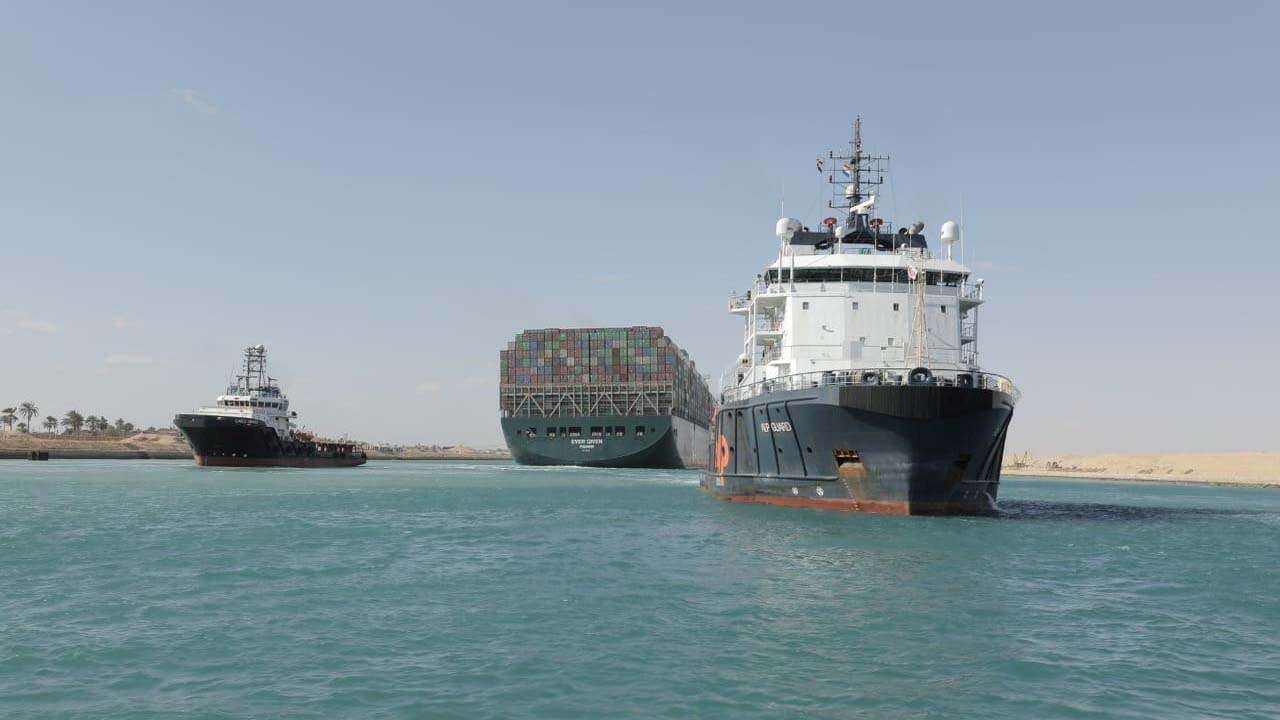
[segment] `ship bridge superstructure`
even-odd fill
[[[786,384],[931,382],[968,385],[1002,381],[981,371],[978,362],[978,312],[983,302],[983,280],[972,278],[971,270],[954,257],[961,227],[954,220],[943,223],[939,236],[943,251],[935,255],[926,238],[922,221],[893,231],[891,223],[876,215],[877,194],[888,158],[863,152],[859,118],[847,153],[830,152],[817,163],[834,190],[829,206],[835,213],[813,230],[797,219],[783,218],[777,222],[778,252],[747,291],[731,295],[727,309],[745,320],[742,353],[720,382],[726,399],[757,393]]]
[[[225,392],[217,397],[214,405],[201,407],[192,414],[239,418],[250,422],[257,421],[274,428],[282,440],[289,440],[294,435],[293,421],[297,416],[296,412],[290,411],[288,398],[281,390],[275,379],[266,374],[266,348],[261,344],[244,349],[244,363],[241,370],[227,387]]]

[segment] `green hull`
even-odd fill
[[[654,415],[648,416],[598,415],[592,416],[519,417],[503,418],[501,422],[507,444],[516,462],[528,465],[568,465],[602,467],[687,468],[706,467],[707,429],[679,417]]]

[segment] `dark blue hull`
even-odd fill
[[[569,465],[597,467],[642,468],[706,468],[707,428],[676,416],[597,415],[593,416],[518,417],[501,419],[502,427],[507,445],[517,463],[528,465]]]
[[[906,514],[981,514],[995,510],[1004,444],[1015,402],[1011,395],[996,390],[933,385],[833,386],[769,393],[720,407],[713,430],[710,470],[701,483],[710,494],[730,501]]]

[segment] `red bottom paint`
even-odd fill
[[[314,467],[352,467],[365,464],[367,458],[363,456],[355,457],[304,457],[247,458],[243,457],[194,455],[196,465],[212,467],[297,467],[301,468]]]

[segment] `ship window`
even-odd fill
[[[802,309],[806,310],[809,309],[809,302],[805,301],[806,302],[802,302]]]
[[[571,437],[577,437],[581,436],[581,427],[569,427],[568,430],[568,435]]]
[[[895,312],[900,310],[900,304],[898,303],[893,303],[893,311],[896,311]]]
[[[944,305],[939,307],[942,314],[946,314],[947,312],[947,307]]]
[[[893,337],[889,337],[887,342],[888,346],[893,346],[894,344],[895,339]]]
[[[625,436],[625,426],[616,426],[614,429],[614,435],[617,437],[621,437]]]
[[[635,426],[635,432],[636,436],[644,436],[645,432],[644,426]]]
[[[547,427],[547,435],[549,438],[553,438],[557,437],[556,427]]]
[[[859,304],[857,301],[853,301],[855,302],[852,302],[852,309],[856,311],[857,310],[859,309]]]
[[[591,427],[590,430],[590,437],[601,437],[603,434],[603,427]]]

